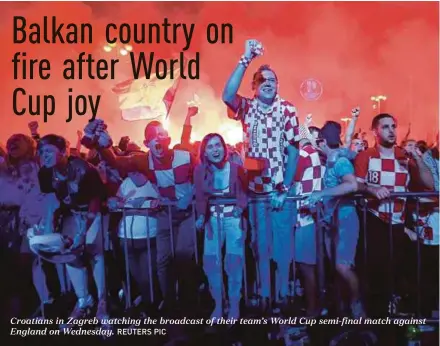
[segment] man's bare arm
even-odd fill
[[[346,131],[345,138],[345,144],[344,142],[345,147],[349,148],[354,134],[356,125],[360,112],[360,111],[359,107],[352,109],[351,115],[352,117]]]
[[[238,63],[232,74],[226,84],[223,92],[222,99],[225,104],[233,111],[236,112],[239,107],[239,99],[237,96],[238,91],[247,68],[244,64]],[[255,40],[248,40],[245,45],[245,49],[244,58],[248,60],[249,62],[253,60],[252,46],[255,42]]]

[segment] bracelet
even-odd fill
[[[252,60],[246,57],[247,56],[242,55],[239,61],[239,65],[240,64],[246,68],[250,65],[251,61]]]

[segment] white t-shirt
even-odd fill
[[[151,238],[156,237],[157,233],[157,219],[150,216],[126,216],[125,218],[127,233],[127,238],[134,239],[143,239],[148,237]],[[159,196],[156,190],[150,182],[147,182],[143,187],[137,187],[130,178],[126,178],[121,185],[118,191],[118,196],[128,199],[125,206],[129,208],[134,206],[129,202],[140,197],[145,197],[158,198]],[[125,238],[125,230],[124,219],[120,221],[118,237]],[[145,201],[141,207],[148,207],[151,201]],[[147,231],[147,220],[148,222],[148,234]]]

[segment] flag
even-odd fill
[[[176,68],[173,72],[174,79],[168,78],[161,80],[157,78],[155,74],[149,79],[142,78],[136,79],[131,79],[117,84],[111,91],[118,95],[122,118],[128,121],[144,120],[165,119],[168,117],[171,107],[173,103],[180,79],[180,68]]]

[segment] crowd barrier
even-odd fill
[[[315,228],[317,243],[317,277],[319,300],[321,306],[325,306],[327,287],[324,262],[325,258],[324,229],[327,225],[321,222],[324,218],[324,207],[321,201],[313,209],[315,217]],[[366,223],[367,207],[367,200],[372,198],[359,194],[348,197],[357,202],[363,230],[362,234],[364,239],[363,264],[367,264],[367,253],[368,249],[367,238],[368,227]],[[439,196],[437,192],[423,192],[419,193],[407,192],[400,193],[391,193],[388,203],[392,203],[393,199],[401,197],[411,198],[415,200],[416,204],[416,217],[419,218],[419,208],[420,200],[424,198],[430,198]],[[417,240],[417,310],[415,313],[416,317],[421,317],[420,307],[421,305],[420,274],[421,264],[420,250],[421,242]],[[125,208],[117,211],[123,213],[123,220],[125,220],[125,216],[138,215],[149,216],[151,213],[147,209],[131,208]],[[249,298],[248,279],[246,269],[246,256],[244,256],[243,275],[243,296],[246,306],[249,306]],[[233,199],[228,199],[216,197],[209,200],[210,205],[234,205],[236,201]],[[198,252],[199,247],[197,243],[197,231],[194,227],[193,231],[195,260],[198,265],[200,256]],[[270,204],[269,197],[251,198],[248,204],[264,201],[269,208]],[[222,224],[219,217],[217,219],[219,232],[217,232],[219,248],[218,250],[221,254],[221,236]],[[390,268],[391,276],[394,277],[393,267],[391,263],[394,253],[393,242],[390,241]],[[292,268],[292,281],[296,283],[296,269],[295,256],[290,264],[290,268]],[[297,196],[293,197],[287,197],[286,203],[293,203],[308,198],[303,196]],[[131,282],[128,272],[128,250],[126,246],[125,250],[126,276],[127,283]],[[170,226],[171,224],[172,214],[171,208],[176,203],[165,203],[168,213]],[[152,272],[151,265],[149,266],[150,282],[150,293],[153,297]],[[248,225],[247,220],[242,216],[243,231],[247,233]],[[338,211],[339,203],[337,203],[334,211],[332,224],[335,224],[335,217]],[[258,277],[258,267],[255,262],[257,276],[256,280],[257,284],[262,279]],[[192,208],[192,217],[195,222],[195,208],[193,203]],[[391,240],[392,238],[392,225],[390,222],[389,227],[389,234]],[[171,235],[171,249],[174,249],[173,237]],[[269,276],[269,282],[272,282],[271,287],[276,285]],[[394,294],[394,287],[390,287],[390,293]],[[129,295],[127,305],[130,306],[131,297]],[[267,223],[267,231],[270,232],[270,223]],[[271,291],[270,305],[274,299]],[[421,233],[417,232],[418,239],[421,240]],[[362,278],[365,285],[367,282],[367,277]],[[125,237],[127,237],[127,228],[125,223]],[[172,225],[169,231],[173,234]],[[147,224],[147,234],[150,226]],[[128,284],[128,291],[130,291],[130,284]],[[438,319],[430,319],[433,321],[438,321]],[[348,198],[344,197],[338,201]],[[223,286],[223,275],[222,277],[222,288]],[[148,263],[151,264],[151,257]],[[295,295],[291,296],[294,300]],[[390,280],[391,284],[394,280]],[[146,219],[148,224],[148,217]]]
[[[319,301],[322,307],[326,305],[326,288],[328,284],[326,280],[324,261],[325,257],[324,232],[326,225],[322,222],[324,211],[322,202],[318,202],[315,207],[315,228],[317,243],[317,278],[319,294]],[[365,231],[361,233],[364,239],[363,260],[366,265],[368,248],[367,239],[368,228],[366,224],[367,218],[367,197],[363,195],[354,195],[343,198],[349,198],[357,202],[361,222]],[[122,222],[124,222],[124,238],[129,238],[126,220],[125,216],[146,216],[146,223],[147,235],[150,231],[149,220],[148,216],[152,215],[152,210],[140,208],[123,208],[116,210],[112,210],[111,213],[122,213]],[[405,192],[403,193],[391,193],[388,203],[399,197],[412,198],[416,203],[416,214],[418,218],[421,199],[439,197],[438,192],[423,192],[417,193]],[[131,284],[128,256],[128,244],[124,241],[124,255],[126,288],[125,292],[126,308],[132,307]],[[421,275],[420,271],[422,266],[420,253],[421,241],[417,242],[417,309],[415,313],[416,317],[421,317],[421,292],[420,287]],[[161,207],[167,209],[170,228],[170,245],[173,258],[175,248],[172,221],[172,208],[176,203],[162,203]],[[243,296],[246,306],[250,305],[246,258],[244,253],[243,278]],[[148,236],[147,241],[149,260],[148,266],[150,297],[154,298],[153,279],[154,275],[151,263],[150,239]],[[196,264],[200,265],[200,258],[197,231],[194,226],[192,233],[194,240],[194,257]],[[236,201],[232,199],[216,198],[209,200],[210,205],[234,205]],[[250,204],[263,201],[270,207],[270,199],[266,197],[248,199]],[[218,234],[219,254],[222,250],[221,233],[222,225],[218,217]],[[287,197],[286,203],[295,203],[308,197],[302,196]],[[293,282],[296,282],[295,257],[291,263]],[[242,215],[243,232],[248,233],[248,224],[246,218]],[[194,201],[192,205],[192,219],[195,226],[196,219]],[[393,242],[390,240],[390,259],[394,254]],[[18,210],[15,225],[17,233],[19,227]],[[258,267],[255,262],[257,277],[257,283],[260,281]],[[338,202],[333,215],[333,223],[339,206]],[[392,239],[392,226],[390,222],[389,233],[390,239]],[[102,232],[103,236],[102,242],[105,242],[106,232]],[[422,239],[421,234],[417,232],[418,240]],[[269,277],[269,281],[274,286],[273,278]],[[270,232],[270,222],[266,231]],[[394,292],[394,287],[390,287],[390,292]],[[390,266],[391,275],[395,274]],[[435,322],[439,319],[427,319]],[[295,300],[295,293],[291,298]],[[42,310],[44,315],[44,308],[42,304]],[[0,210],[6,209],[0,206]],[[222,277],[222,288],[223,286],[223,274]],[[273,291],[270,296],[273,298]],[[273,299],[269,300],[270,305]],[[223,264],[220,269],[223,270]]]

